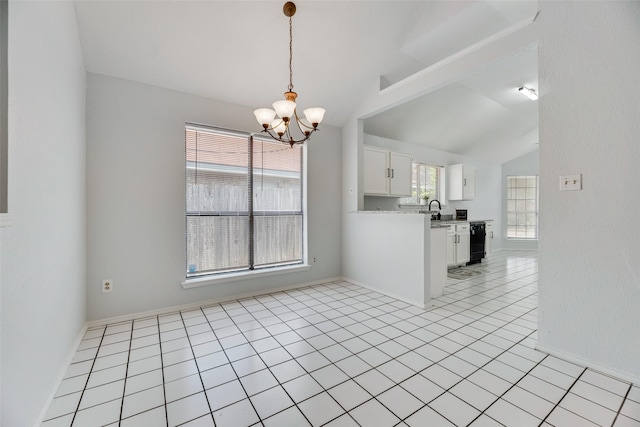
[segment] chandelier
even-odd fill
[[[325,109],[321,108],[309,108],[303,111],[305,118],[300,118],[297,113],[295,101],[297,97],[297,93],[293,91],[293,87],[292,58],[293,54],[292,47],[292,17],[296,11],[296,5],[292,2],[286,2],[283,7],[283,12],[285,16],[289,17],[289,33],[290,37],[289,50],[289,82],[288,89],[284,94],[285,99],[277,101],[273,103],[273,109],[267,108],[259,108],[254,111],[257,120],[263,127],[262,131],[267,133],[274,139],[278,141],[288,143],[293,147],[294,144],[301,144],[308,140],[324,117]],[[300,134],[297,138],[294,133]]]

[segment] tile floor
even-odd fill
[[[121,323],[92,328],[86,334],[46,416],[43,426],[268,426],[516,426],[640,426],[640,387],[534,350],[537,301],[537,253],[501,251],[482,263],[483,276],[464,280],[449,279],[444,295],[427,311],[347,282],[336,282]]]

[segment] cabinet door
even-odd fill
[[[468,231],[458,235],[458,242],[456,248],[456,252],[457,258],[456,260],[457,264],[462,264],[466,263],[470,261],[470,235]]]
[[[447,256],[446,254],[447,262],[447,266],[452,266],[456,264],[456,234],[447,232],[446,241],[446,248]]]
[[[464,165],[462,169],[463,179],[462,186],[463,184],[462,191],[463,199],[468,200],[475,199],[476,195],[476,167],[468,165]]]
[[[492,247],[494,234],[493,229],[493,224],[488,221],[486,222],[485,231],[486,235],[485,236],[485,258],[489,257],[492,251]]]
[[[448,174],[447,178],[448,194],[449,200],[474,200],[476,197],[476,166],[457,164],[447,166]]]
[[[389,191],[388,186],[390,173],[388,165],[388,152],[366,147],[364,149],[364,193],[367,194],[388,195]]]
[[[390,195],[396,196],[409,197],[411,196],[412,173],[412,158],[407,155],[399,153],[389,152],[389,164],[391,172],[390,185]]]

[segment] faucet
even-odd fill
[[[441,203],[436,199],[434,199],[430,201],[428,207],[429,211],[431,211],[431,205],[433,202],[437,202],[439,211],[437,215],[432,215],[431,219],[434,220],[440,220],[441,218],[441,212],[440,214],[441,208]]]

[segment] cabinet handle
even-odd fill
[[[392,167],[391,172],[391,178],[394,178],[394,170]]]
[[[386,177],[389,178],[390,176],[390,168],[387,168],[387,172]]]
[[[491,232],[491,238],[493,238],[494,237],[493,232],[492,230]]]
[[[466,180],[467,181],[466,179],[463,180],[464,182],[463,186],[466,186],[467,184]]]

